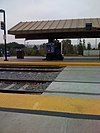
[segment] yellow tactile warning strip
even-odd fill
[[[100,62],[59,62],[55,61],[57,62],[51,61],[53,62],[49,61],[41,61],[35,62],[37,61],[33,62],[14,62],[6,61],[8,62],[4,61],[6,62],[0,62],[0,66],[8,65],[9,66],[44,66],[42,67],[46,66],[50,66],[48,67],[53,66],[65,67],[68,66],[100,66]]]
[[[19,109],[30,110],[51,111],[56,112],[73,113],[78,114],[95,115],[100,115],[100,99],[96,99],[74,98],[67,97],[61,96],[48,96],[32,95],[15,94],[6,94],[0,93],[0,107],[3,108]]]

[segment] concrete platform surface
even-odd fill
[[[71,67],[67,69],[67,66],[58,76],[55,80],[55,81],[59,81],[62,82],[60,81],[64,82],[62,81],[67,82],[85,82],[89,83],[87,82],[95,83],[93,82],[98,83],[100,83],[100,67],[95,68],[97,67],[92,68],[94,67],[87,68],[83,67],[78,68],[80,67],[76,68],[72,67],[71,69]]]
[[[79,61],[72,61],[74,60],[67,61],[63,60],[65,61],[48,61],[44,60],[43,61],[44,57],[27,57],[24,59],[17,59],[14,57],[10,57],[9,56],[8,61],[4,61],[4,60],[3,56],[0,60],[0,66],[10,66],[8,67],[13,66],[11,67],[18,66],[38,66],[36,65],[43,66],[58,66],[62,67],[71,66],[99,66],[100,68],[100,63],[99,59],[98,61],[96,60],[95,62],[91,60],[92,61],[86,61],[82,60],[81,62]]]
[[[96,120],[91,121],[91,120],[78,119],[58,117],[52,116],[35,115],[31,114],[16,113],[4,112],[0,111],[0,133],[99,133],[100,131],[100,121]]]
[[[54,133],[100,133],[100,67],[78,67],[71,67],[69,66],[64,69],[58,76],[55,80],[47,89],[41,96],[29,95],[25,95],[19,94],[21,95],[11,94],[4,94],[0,93],[0,133]]]
[[[95,57],[91,56],[93,57],[79,56],[65,56],[64,59],[65,63],[66,61],[69,62],[74,62],[78,61],[79,62],[83,61],[88,62],[99,62],[100,61],[99,57]],[[24,59],[17,59],[17,56],[11,56],[7,58],[9,59],[7,60],[12,61],[30,61],[30,62],[38,60],[38,61],[42,60],[46,58],[45,56],[25,56]],[[3,61],[4,61],[4,57],[0,57],[0,60]]]
[[[77,67],[73,66],[75,67],[69,66],[67,67],[66,67],[62,70],[65,71],[69,71],[67,70],[76,71],[74,70],[79,71],[86,71],[84,70],[91,71],[99,71],[100,73],[100,67],[98,66],[90,66],[92,67],[84,66],[86,67],[75,66]]]
[[[77,97],[80,97],[81,95],[90,97],[93,96],[95,97],[93,98],[100,98],[100,84],[96,84],[92,83],[93,84],[89,83],[80,83],[66,82],[54,82],[52,83],[51,83],[44,93],[45,95],[49,94],[50,95],[55,95],[53,94],[57,95],[59,94],[60,96],[64,95],[68,96],[69,94],[69,97],[72,93],[73,96],[77,95]]]
[[[82,67],[76,66],[78,67],[74,67],[68,66],[70,67],[65,67],[63,70],[58,76],[55,80],[55,81],[50,84],[46,90],[47,91],[42,94],[45,95],[50,95],[72,97],[76,97],[85,98],[83,97],[90,98],[100,98],[100,67]]]

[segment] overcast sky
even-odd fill
[[[43,20],[57,19],[80,18],[88,18],[92,17],[93,18],[100,17],[100,0],[0,0],[0,8],[5,10],[6,11],[7,25],[7,29],[9,29],[13,26],[17,24],[18,22],[22,21],[26,21]],[[18,41],[19,43],[19,40],[15,40],[14,36],[7,36],[7,41],[9,42],[14,41]],[[2,43],[3,42],[2,35],[3,32],[0,29],[0,43]],[[0,21],[2,20],[2,16],[0,13]],[[22,39],[21,42],[23,42]]]

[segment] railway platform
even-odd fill
[[[48,66],[46,67],[53,66],[61,67],[72,66],[84,66],[82,67],[87,66],[100,66],[100,61],[98,57],[65,57],[64,61],[47,61],[43,60],[46,58],[44,57],[40,57],[36,56],[38,57],[26,57],[23,59],[18,59],[15,57],[8,57],[8,61],[4,61],[4,57],[0,57],[0,66],[3,67],[1,66],[6,67],[6,66],[13,67],[21,67],[19,66],[23,67],[22,66],[26,67],[29,66],[27,67],[40,66]]]
[[[57,66],[61,66],[65,67],[63,70],[57,77],[48,87],[42,95],[41,95],[26,94],[0,93],[0,133],[35,133],[47,133],[45,132],[52,133],[88,133],[99,133],[100,131],[100,64],[95,62],[96,63],[90,62],[89,63],[83,62],[69,62],[71,63],[65,62],[34,62],[37,63],[31,62],[25,62],[25,63],[27,67],[27,64],[32,66],[37,65],[45,66],[45,65],[49,67],[49,65]],[[4,63],[3,65],[7,63],[8,66],[10,63],[17,66],[18,64],[22,65],[21,62],[5,62]],[[3,63],[2,62],[0,62],[1,65]]]

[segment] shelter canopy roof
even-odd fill
[[[88,19],[74,19],[58,20],[42,21],[25,22],[21,22],[16,25],[9,30],[8,33],[14,35],[15,35],[16,38],[20,38],[33,39],[44,39],[53,38],[57,39],[68,38],[86,38],[100,37],[100,18],[90,18]],[[90,30],[86,30],[86,23],[91,23],[92,25],[92,29]]]

